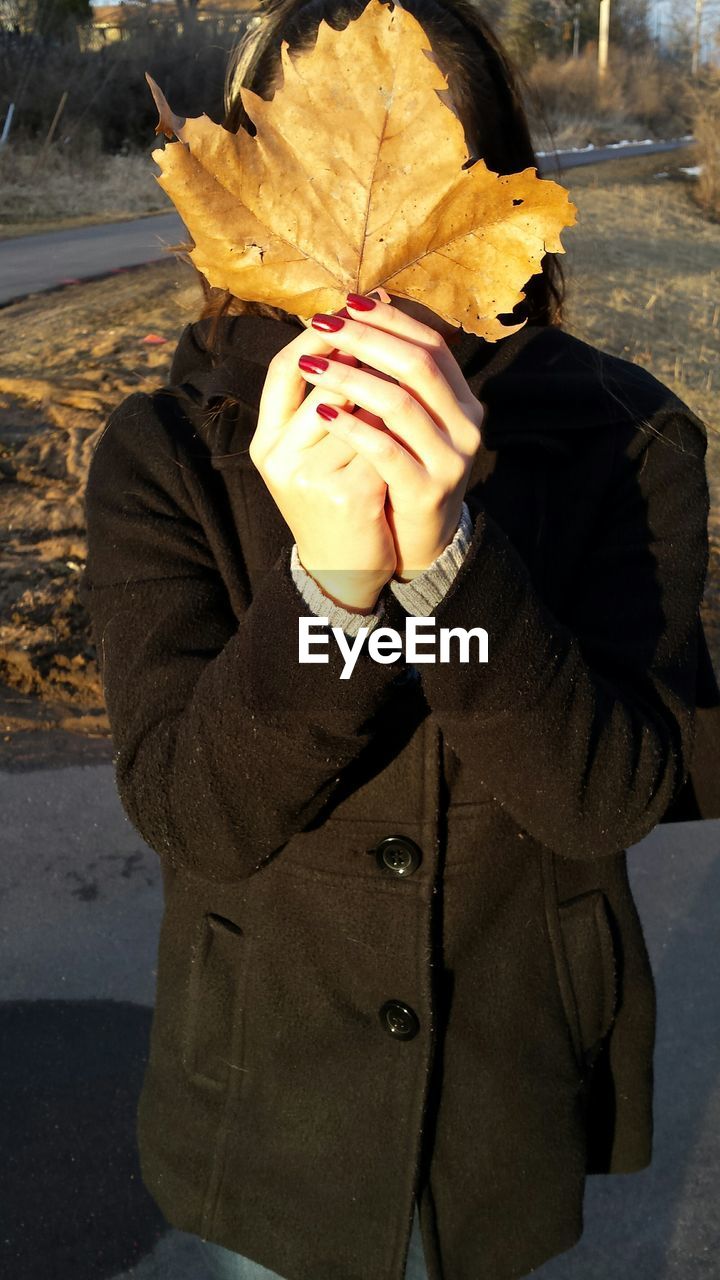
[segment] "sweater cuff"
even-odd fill
[[[430,617],[444,598],[456,577],[470,546],[474,527],[467,503],[463,502],[459,525],[452,541],[427,569],[405,584],[393,578],[388,584],[393,594],[410,616]]]
[[[293,543],[291,552],[290,567],[293,580],[304,601],[315,616],[328,618],[328,624],[342,629],[350,637],[358,635],[361,626],[371,630],[382,621],[385,615],[385,607],[381,598],[378,603],[375,612],[367,614],[359,614],[348,611],[325,595],[317,582],[309,575],[300,561],[297,549],[297,543]]]

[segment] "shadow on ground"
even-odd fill
[[[3,1193],[2,1274],[33,1280],[72,1276],[74,1280],[103,1280],[129,1268],[151,1252],[167,1229],[167,1223],[141,1182],[136,1145],[136,1110],[147,1056],[152,1010],[129,1002],[40,1000],[11,1002],[0,1005],[0,1127],[7,1156],[7,1184]]]

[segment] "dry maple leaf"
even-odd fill
[[[340,309],[349,290],[365,294],[379,285],[394,295],[422,302],[450,323],[493,342],[524,327],[502,325],[495,317],[510,312],[525,297],[521,287],[540,270],[545,252],[564,253],[558,233],[575,222],[577,210],[560,184],[538,178],[534,167],[506,177],[491,172],[480,158],[463,170],[468,157],[463,128],[453,108],[440,99],[448,83],[435,61],[423,28],[401,5],[370,0],[360,16],[338,32],[321,20],[314,49],[291,60],[287,40],[281,46],[283,81],[270,101],[241,86],[241,99],[257,133],[231,132],[204,115],[187,119],[175,116],[156,83],[145,73],[161,117],[154,132],[181,140],[151,153],[162,171],[157,180],[173,201],[195,245],[189,257],[212,286],[229,290],[239,298],[267,303],[307,320],[316,312]]]

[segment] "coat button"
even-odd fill
[[[422,852],[418,845],[408,837],[400,835],[391,835],[381,840],[374,850],[378,865],[383,870],[387,870],[398,876],[406,876],[412,874],[418,867],[422,860]]]
[[[385,1030],[394,1037],[406,1040],[414,1038],[419,1030],[419,1021],[414,1011],[404,1003],[396,1000],[389,1000],[381,1007],[379,1014],[381,1022]]]

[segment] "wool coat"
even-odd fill
[[[404,654],[383,665],[363,648],[350,680],[339,679],[344,659],[330,642],[327,665],[298,663],[298,621],[309,613],[288,570],[293,536],[248,454],[268,361],[302,329],[301,323],[243,315],[224,319],[215,349],[207,351],[208,320],[184,328],[165,387],[131,395],[112,413],[92,456],[85,497],[89,548],[80,594],[89,613],[113,739],[116,783],[127,817],[159,858],[165,889],[151,1043],[138,1110],[138,1140],[143,1180],[170,1224],[239,1252],[288,1280],[403,1280],[416,1196],[430,1280],[515,1280],[574,1244],[582,1235],[585,1176],[643,1169],[652,1156],[655,986],[627,872],[625,851],[667,817],[717,816],[717,689],[699,621],[708,558],[706,430],[695,415],[649,373],[553,327],[529,326],[493,345],[466,334],[453,354],[487,414],[466,497],[474,525],[469,553],[435,614],[435,626],[487,629],[488,662],[422,664],[414,681]],[[407,614],[386,586],[387,624],[404,633]],[[707,711],[701,754],[694,757],[700,702]],[[218,396],[238,401],[218,416]]]

